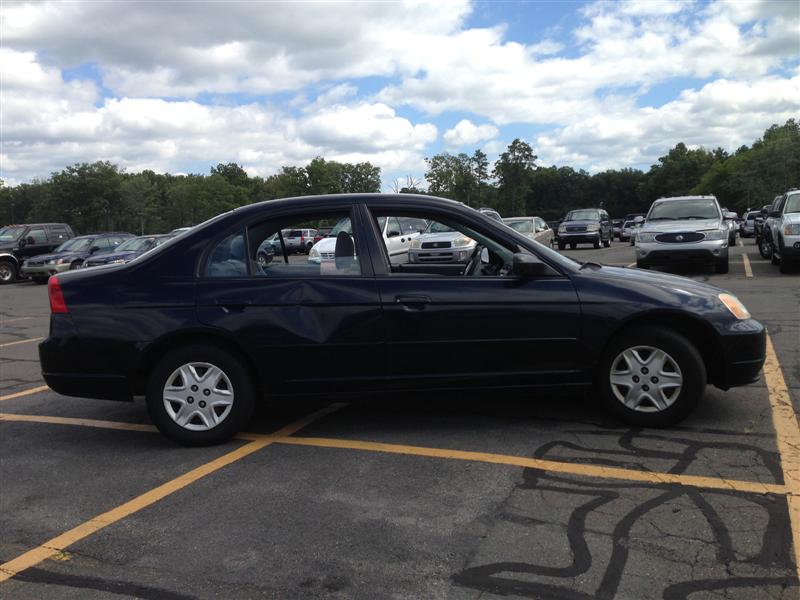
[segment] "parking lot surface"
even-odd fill
[[[122,403],[61,397],[43,386],[36,351],[38,341],[47,335],[49,310],[45,287],[25,282],[0,288],[0,597],[7,598],[497,598],[502,597],[567,599],[798,598],[800,590],[794,545],[800,540],[800,440],[795,413],[800,407],[800,273],[784,275],[759,256],[751,239],[732,249],[730,273],[680,272],[734,292],[769,330],[769,356],[761,382],[725,392],[709,387],[700,408],[678,427],[661,430],[629,429],[608,417],[592,396],[511,393],[383,396],[365,399],[319,398],[263,408],[247,432],[228,444],[210,448],[181,448],[153,431],[142,401]],[[636,260],[629,244],[616,242],[608,249],[580,248],[563,252],[577,259],[628,267]]]

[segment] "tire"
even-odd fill
[[[305,252],[307,254],[309,254],[313,246],[313,243],[309,243],[306,245]]]
[[[640,261],[637,260],[636,264],[637,268],[642,269],[648,270],[651,267],[647,263]]]
[[[609,238],[603,242],[603,246],[608,249],[611,245],[611,239]]]
[[[48,277],[32,277],[33,282],[39,285],[47,284],[49,279]]]
[[[570,248],[570,249],[574,250],[576,248],[577,244],[575,243],[571,243],[569,244]]]
[[[762,258],[766,259],[770,259],[772,256],[772,249],[769,243],[763,236],[759,245],[759,252]]]
[[[725,274],[729,272],[729,261],[727,256],[723,259],[716,259],[714,267],[715,273],[720,274]]]
[[[599,249],[601,246],[601,240],[599,239],[594,242],[593,241],[593,245],[594,249]]]
[[[74,270],[80,268],[82,264],[82,261],[78,260],[71,263],[70,266],[69,270]]]
[[[781,259],[777,257],[773,247],[772,252],[770,259],[771,265],[775,265],[773,266],[779,265]]]
[[[12,283],[16,281],[18,276],[17,274],[16,265],[12,261],[8,260],[0,260],[0,284],[5,284]]]
[[[782,274],[787,274],[791,272],[792,268],[792,263],[784,257],[781,258],[779,265],[779,272]]]
[[[635,427],[667,427],[680,422],[695,409],[703,395],[707,384],[707,375],[704,362],[696,347],[682,335],[658,327],[647,326],[623,332],[613,339],[603,353],[595,383],[599,389],[606,407],[621,420]],[[625,370],[634,373],[638,382],[630,385],[641,385],[639,398],[630,401],[637,404],[638,408],[626,405],[623,400],[632,388],[619,384],[614,386],[611,381],[613,374],[617,372],[616,380],[623,381],[633,379],[626,376]],[[653,360],[663,359],[664,366],[654,375],[650,370]],[[660,408],[647,397],[651,395],[661,399]],[[652,386],[663,386],[664,393],[656,395]],[[644,378],[652,379],[647,384],[643,383]],[[645,385],[651,388],[647,392],[643,389]],[[645,362],[637,361],[641,357]]]
[[[566,245],[566,244],[562,242],[558,242],[557,245],[559,250],[564,250]]]
[[[231,438],[247,424],[254,410],[256,398],[256,390],[251,375],[243,365],[241,359],[214,345],[192,344],[169,351],[151,371],[147,383],[146,398],[148,413],[161,433],[180,444],[187,446],[205,446],[221,443]],[[208,375],[208,367],[214,367],[221,372],[222,376],[217,375],[215,385],[203,388],[202,377]],[[221,402],[228,399],[228,394],[232,399],[229,405],[202,406],[204,397],[216,398]],[[179,371],[182,367],[191,379],[199,374],[200,380],[190,379],[196,387],[185,390],[178,388],[187,387]],[[190,407],[189,418],[182,426],[179,422],[181,407]],[[165,400],[165,387],[171,383],[174,387],[172,402]],[[212,411],[219,420],[215,425],[209,415]],[[196,365],[194,372],[186,367],[190,365]],[[208,390],[208,395],[204,395],[204,390]],[[168,412],[168,404],[173,414]]]

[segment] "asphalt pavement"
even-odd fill
[[[36,352],[37,340],[47,335],[49,309],[45,287],[26,282],[0,287],[0,597],[25,599],[354,598],[476,598],[599,599],[797,598],[800,594],[793,541],[800,539],[800,513],[792,499],[797,490],[796,411],[800,410],[800,272],[784,275],[760,257],[751,239],[732,249],[730,274],[679,273],[733,291],[768,328],[773,351],[761,382],[724,392],[710,386],[698,410],[678,427],[661,430],[629,429],[599,410],[596,398],[554,392],[384,396],[358,400],[285,402],[262,409],[245,435],[214,448],[181,448],[153,431],[142,402],[123,403],[62,397],[43,387]],[[563,252],[575,258],[624,267],[634,262],[633,247],[617,242],[607,249],[580,248]]]

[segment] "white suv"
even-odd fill
[[[391,264],[409,263],[409,250],[413,240],[419,237],[421,232],[427,228],[427,222],[422,219],[407,217],[379,217],[376,222],[380,230],[389,255]],[[349,218],[342,220],[333,228],[328,236],[319,241],[310,249],[308,261],[314,263],[334,260],[336,239],[341,230],[352,234],[350,221]]]
[[[693,263],[713,264],[717,273],[727,273],[729,269],[729,226],[714,196],[686,196],[660,199],[654,202],[636,236],[636,251],[637,267],[646,269],[655,265],[669,265]]]

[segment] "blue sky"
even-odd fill
[[[10,185],[47,175],[77,161],[110,160],[131,171],[205,172],[219,162],[238,162],[253,175],[270,175],[284,165],[303,165],[315,156],[348,161],[367,160],[381,166],[385,190],[398,178],[424,179],[424,158],[438,152],[486,152],[492,160],[517,136],[532,145],[541,165],[568,165],[593,172],[613,168],[647,168],[676,143],[732,149],[751,142],[769,126],[800,114],[800,3],[766,0],[732,2],[659,0],[618,2],[475,2],[452,0],[433,3],[369,3],[207,2],[113,3],[3,2],[4,43],[0,51],[3,87],[0,175]]]

